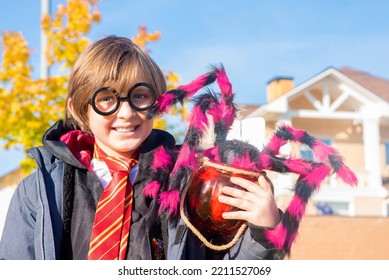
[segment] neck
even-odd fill
[[[94,145],[93,159],[94,158],[98,160],[103,160],[101,159],[108,156],[112,157],[116,157],[128,159],[133,159],[138,160],[139,158],[140,151],[140,147],[135,150],[130,152],[125,155],[121,155],[119,154],[113,155],[104,151],[101,147],[100,148],[96,142]]]

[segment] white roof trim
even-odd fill
[[[378,96],[336,69],[331,67],[327,69],[305,82],[294,88],[285,94],[266,104],[257,109],[247,116],[247,118],[252,117],[262,116],[268,113],[278,113],[282,114],[287,113],[288,109],[288,100],[293,97],[298,93],[302,92],[316,83],[331,75],[332,75],[344,82],[347,86],[348,85],[364,95],[357,99],[363,102],[367,103],[369,99],[373,101],[373,103],[380,103],[384,106],[389,108],[389,103],[385,100]]]

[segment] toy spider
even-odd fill
[[[268,143],[260,150],[249,144],[238,140],[226,140],[228,132],[236,116],[237,109],[233,101],[234,96],[232,88],[223,66],[213,67],[210,72],[200,76],[188,84],[166,92],[159,97],[154,107],[147,112],[148,118],[168,112],[171,107],[179,102],[182,104],[199,90],[216,81],[222,93],[217,94],[209,90],[205,93],[193,99],[195,104],[189,117],[189,127],[181,148],[173,151],[161,147],[155,154],[150,177],[150,181],[144,190],[144,194],[151,197],[159,196],[160,206],[160,211],[168,214],[169,217],[175,217],[178,213],[181,194],[198,164],[198,154],[205,156],[213,161],[227,164],[233,167],[249,169],[255,171],[269,170],[281,173],[294,173],[299,175],[293,190],[294,194],[290,203],[285,210],[281,223],[273,230],[265,230],[266,239],[280,252],[285,252],[289,255],[292,244],[296,238],[300,222],[305,212],[307,202],[314,193],[318,191],[323,180],[333,172],[348,185],[357,185],[357,179],[353,172],[345,165],[339,153],[333,148],[321,142],[303,130],[298,130],[286,125],[279,126]],[[280,155],[280,148],[289,142],[296,142],[305,144],[312,149],[317,162],[310,161],[290,156]]]

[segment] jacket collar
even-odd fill
[[[82,169],[87,169],[73,154],[65,143],[60,140],[61,136],[71,131],[72,129],[65,127],[63,120],[59,120],[51,127],[47,131],[44,135],[42,141],[43,145],[49,150],[51,154],[69,164]],[[140,160],[147,158],[153,158],[149,156],[154,152],[154,149],[162,145],[163,145],[165,149],[174,149],[175,145],[175,140],[173,136],[169,133],[165,131],[157,129],[153,129],[148,137],[145,141],[141,148],[140,155]]]

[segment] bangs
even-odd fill
[[[141,82],[145,82],[150,84],[155,88],[152,77],[148,74],[146,70],[142,68],[139,61],[133,57],[126,56],[117,66],[117,71],[115,79],[110,80],[110,85],[116,89],[120,92],[126,92],[136,83]],[[142,81],[139,80],[139,77],[141,77]]]
[[[110,86],[123,93],[128,91],[135,83],[140,82],[139,77],[142,77],[142,82],[150,83],[156,91],[158,95],[166,90],[166,84],[163,75],[155,75],[156,71],[160,71],[160,68],[156,69],[154,64],[152,64],[142,56],[137,56],[131,55],[126,52],[115,62],[111,61],[111,65],[106,65],[106,68],[100,73],[106,73],[106,75],[96,75],[96,79],[100,81],[95,80],[95,84],[99,84],[101,87]]]

